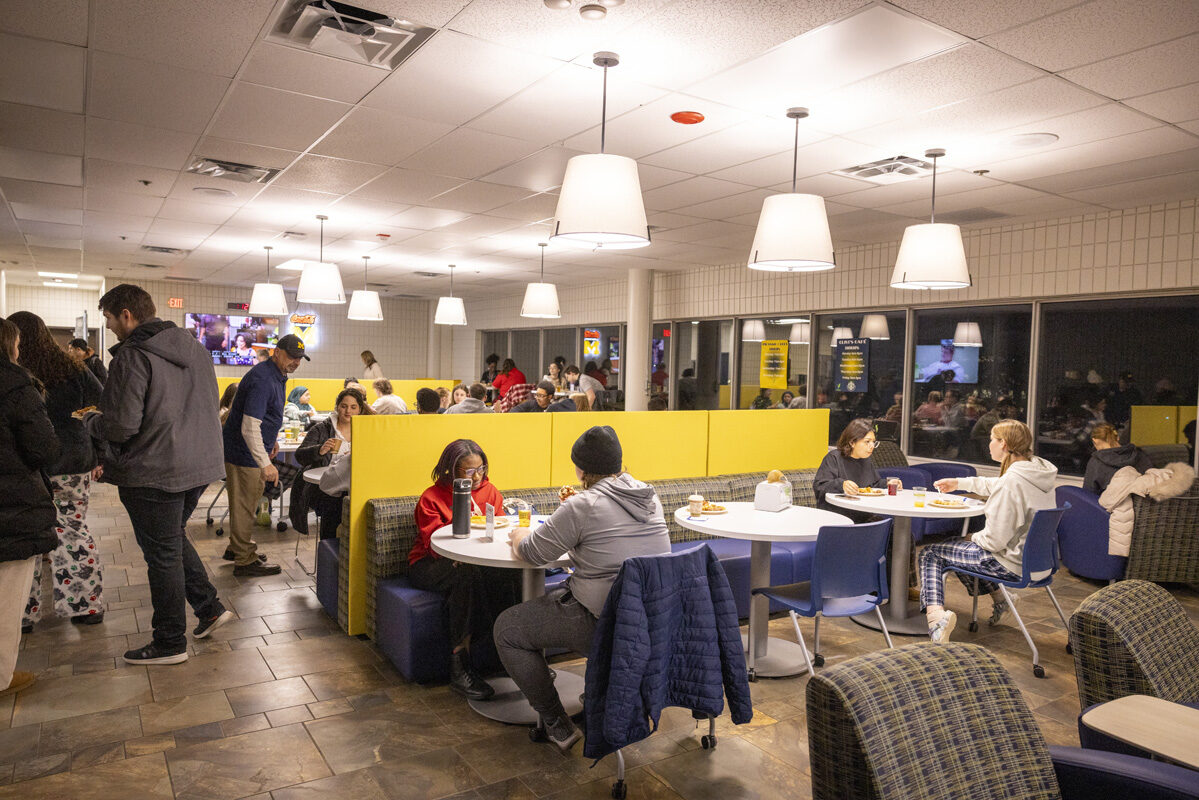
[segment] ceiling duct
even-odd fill
[[[270,182],[282,170],[275,168],[269,168],[224,161],[203,157],[199,157],[187,168],[187,172],[244,183],[256,183],[265,184]]]
[[[268,36],[268,40],[305,50],[386,70],[394,70],[434,33],[434,29],[403,19],[395,19],[384,14],[333,0],[296,0],[285,7]]]
[[[834,171],[833,174],[867,181],[881,185],[887,185],[932,175],[933,165],[921,159],[901,155]]]
[[[188,254],[190,250],[179,248],[151,245],[141,245],[139,249],[143,252],[175,256]]]

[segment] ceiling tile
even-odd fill
[[[1078,0],[1005,0],[1001,3],[963,3],[958,0],[890,0],[893,4],[944,27],[972,38],[979,38],[1026,23],[1064,8],[1077,4]]]
[[[931,176],[888,185],[872,186],[862,181],[853,181],[858,185],[856,191],[829,196],[840,203],[861,208],[879,208],[913,200],[929,203],[931,196]],[[937,185],[939,198],[950,193],[994,186],[996,181],[965,171],[943,169],[938,170]]]
[[[721,220],[747,213],[760,211],[765,198],[776,193],[770,190],[754,189],[749,191],[702,203],[680,207],[676,211],[681,214],[717,220]]]
[[[401,166],[406,168],[471,179],[476,178],[519,160],[537,151],[539,147],[529,142],[466,128],[458,128],[402,162]]]
[[[82,47],[87,46],[88,20],[88,0],[9,0],[4,5],[4,13],[0,20],[0,30]]]
[[[171,130],[200,133],[205,129],[229,85],[227,79],[189,70],[94,50],[91,50],[87,105],[89,115]]]
[[[162,204],[157,215],[159,219],[176,220],[217,225],[223,224],[235,212],[236,207],[189,201],[185,200],[167,199]]]
[[[359,64],[294,47],[259,41],[239,78],[247,82],[347,103],[356,103],[388,75],[388,71],[363,64]]]
[[[1091,189],[1072,192],[1068,196],[1077,200],[1111,208],[1126,208],[1185,199],[1192,199],[1195,195],[1195,187],[1199,185],[1199,170],[1152,178],[1146,178],[1096,189]]]
[[[143,234],[153,222],[153,217],[107,212],[85,211],[84,218],[84,228],[88,229],[103,232],[116,247],[120,235]],[[127,241],[121,245],[129,246]]]
[[[83,202],[82,188],[19,180],[3,179],[0,183],[0,190],[10,203],[26,203],[38,205],[51,205],[63,208],[82,208]],[[5,218],[0,212],[0,223]]]
[[[1199,147],[1161,155],[1157,155],[1053,175],[1023,182],[1031,187],[1056,194],[1069,194],[1080,190],[1127,182],[1142,178],[1156,177],[1193,171],[1199,163]]]
[[[1044,198],[1043,193],[1021,186],[992,182],[991,186],[960,192],[944,194],[937,192],[937,212],[956,212],[981,207],[989,207],[993,204],[1029,201]],[[928,217],[931,210],[931,196],[910,201],[882,207],[879,211],[892,214],[920,218]],[[853,217],[853,213],[840,216]]]
[[[1125,100],[1124,104],[1144,112],[1164,121],[1178,123],[1199,117],[1199,82],[1165,91]]]
[[[893,146],[865,144],[838,137],[833,137],[799,149],[797,159],[799,176],[808,177],[896,155]],[[792,152],[785,152],[712,173],[709,177],[732,181],[762,188],[771,187],[791,177],[794,157]]]
[[[433,198],[429,201],[440,208],[475,213],[482,213],[520,200],[532,194],[530,190],[477,181],[471,181]]]
[[[1199,135],[1199,117],[1197,119],[1181,123],[1178,126],[1183,129],[1195,134]]]
[[[82,159],[78,157],[38,152],[7,147],[0,147],[0,178],[7,178],[77,186],[82,185]]]
[[[647,209],[671,211],[700,202],[745,192],[752,187],[703,176],[693,178],[643,193],[644,201]]]
[[[796,126],[794,121],[781,117],[771,119],[757,118],[661,151],[643,158],[644,163],[696,173],[708,173],[784,151],[791,151],[795,143]],[[801,119],[798,130],[800,147],[827,138],[825,134],[805,125]],[[693,126],[700,129],[706,122]]]
[[[86,187],[90,189],[104,189],[151,196],[164,197],[169,193],[178,175],[177,172],[142,166],[138,166],[95,159],[86,159],[85,164]],[[190,176],[196,179],[200,176]]]
[[[403,204],[420,204],[463,183],[462,179],[445,177],[422,172],[398,168],[393,168],[375,180],[354,192],[353,197],[362,200],[380,200]]]
[[[305,150],[345,114],[351,108],[346,104],[239,82],[234,88],[208,130],[214,136],[253,144],[290,150]]]
[[[1054,175],[1191,149],[1198,143],[1195,137],[1171,127],[1164,126],[1148,130],[1044,153],[1039,153],[990,165],[990,177],[1006,181],[1035,182],[1039,179]]]
[[[395,165],[453,130],[451,125],[394,114],[387,111],[359,106],[353,109],[337,127],[312,148],[315,153],[373,163]]]
[[[552,218],[556,213],[558,196],[554,194],[537,194],[519,201],[493,209],[488,212],[491,216],[495,216],[529,222],[536,222]]]
[[[387,171],[386,167],[378,165],[312,155],[305,155],[272,181],[273,186],[287,188],[299,188],[337,194],[345,194],[350,192]]]
[[[716,132],[749,119],[750,115],[743,111],[682,94],[672,94],[654,101],[618,117],[608,119],[604,152],[636,158],[685,143]],[[600,152],[601,128],[598,124],[589,130],[565,141],[566,146],[587,152]],[[705,115],[705,121],[698,125],[682,125],[671,121],[670,115],[679,111],[699,111]]]
[[[456,17],[463,8],[469,4],[469,0],[372,0],[371,9],[395,19],[403,19],[433,27],[443,27]]]
[[[259,183],[246,183],[184,172],[177,174],[167,196],[173,199],[221,205],[241,206],[259,194],[265,188]],[[232,196],[214,196],[207,193],[194,191],[194,189],[221,189],[232,193]]]
[[[84,133],[84,115],[12,103],[0,103],[0,146],[79,156],[83,155]]]
[[[431,230],[460,221],[467,218],[469,214],[461,212],[437,208],[415,206],[385,220],[386,224],[398,227],[423,230]]]
[[[91,42],[93,48],[228,77],[235,75],[276,4],[273,0],[206,0],[202,3],[186,0],[93,0],[91,17],[93,24]],[[220,31],[218,36],[197,34],[212,30]]]
[[[1061,73],[1061,77],[1115,99],[1122,99],[1158,90],[1173,88],[1188,83],[1199,81],[1199,35],[1191,35]]]
[[[1199,5],[1191,0],[1145,0],[1131,4],[1121,0],[1096,0],[1075,6],[1029,23],[986,38],[985,44],[1053,72],[1057,72],[1139,49],[1199,30]]]
[[[88,188],[85,192],[85,208],[90,211],[98,211],[151,217],[158,213],[163,201],[160,197],[141,195],[105,190],[100,190]]]
[[[10,207],[17,220],[23,220],[55,223],[68,225],[81,226],[83,213],[81,209],[22,203],[10,201]]]
[[[75,113],[83,113],[85,77],[85,48],[0,33],[0,100]]]
[[[260,167],[276,169],[284,169],[300,156],[301,152],[260,146],[211,137],[203,137],[195,147],[195,156]]]
[[[694,173],[690,173],[658,167],[653,165],[639,162],[638,167],[639,180],[642,190],[646,191],[679,182],[695,176]]]
[[[560,147],[550,147],[540,151],[509,166],[496,171],[485,176],[488,182],[520,187],[539,192],[558,188],[562,183],[567,161],[582,152]]]
[[[193,238],[206,238],[217,230],[218,225],[165,219],[158,218],[152,224],[148,233],[161,236],[175,236]]]
[[[199,137],[192,134],[153,128],[111,120],[92,118],[87,126],[86,157],[173,170],[186,168],[188,159]]]

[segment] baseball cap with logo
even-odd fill
[[[301,358],[311,361],[305,352],[305,345],[302,339],[298,336],[294,334],[289,334],[280,338],[274,346],[278,349],[282,349],[288,355],[293,358]]]

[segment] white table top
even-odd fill
[[[321,467],[311,467],[304,472],[304,478],[308,483],[319,484],[321,478],[325,473],[329,467],[327,466],[323,466]]]
[[[446,525],[433,532],[430,542],[431,547],[436,554],[458,561],[483,566],[506,568],[541,568],[547,566],[563,567],[571,564],[570,559],[566,555],[552,563],[543,565],[532,565],[514,558],[509,543],[509,536],[518,519],[513,515],[508,526],[496,528],[493,542],[483,542],[483,529],[472,528],[468,539],[455,539],[452,535],[452,525]],[[533,515],[530,530],[534,530],[549,517],[545,515]]]
[[[1195,769],[1199,769],[1199,746],[1196,742],[1196,736],[1199,732],[1199,710],[1151,696],[1130,695],[1095,706],[1082,715],[1081,720],[1084,725],[1119,740],[1165,757]]]
[[[829,493],[825,498],[832,506],[890,516],[937,518],[966,518],[981,515],[984,511],[984,504],[980,501],[950,494],[946,495],[930,489],[926,495],[924,508],[916,508],[913,493],[909,488],[901,491],[896,495],[866,496],[858,495],[856,499],[849,499],[843,495]],[[956,509],[939,507],[931,505],[931,501],[938,498],[965,499],[966,507]]]
[[[295,452],[301,446],[302,442],[299,440],[288,441],[284,440],[277,440],[278,452],[283,453],[288,453]]]
[[[849,525],[854,523],[848,517],[831,511],[801,506],[791,506],[777,513],[755,510],[752,502],[727,502],[718,504],[728,509],[727,514],[711,515],[692,519],[687,506],[677,509],[674,514],[676,522],[684,528],[716,536],[754,541],[814,541],[820,528],[827,525]]]

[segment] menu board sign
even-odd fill
[[[869,339],[860,338],[858,339],[840,339],[834,349],[835,372],[835,392],[866,392],[869,369]]]
[[[760,369],[759,384],[760,388],[787,389],[788,341],[784,340],[768,340],[761,342],[760,355]]]

